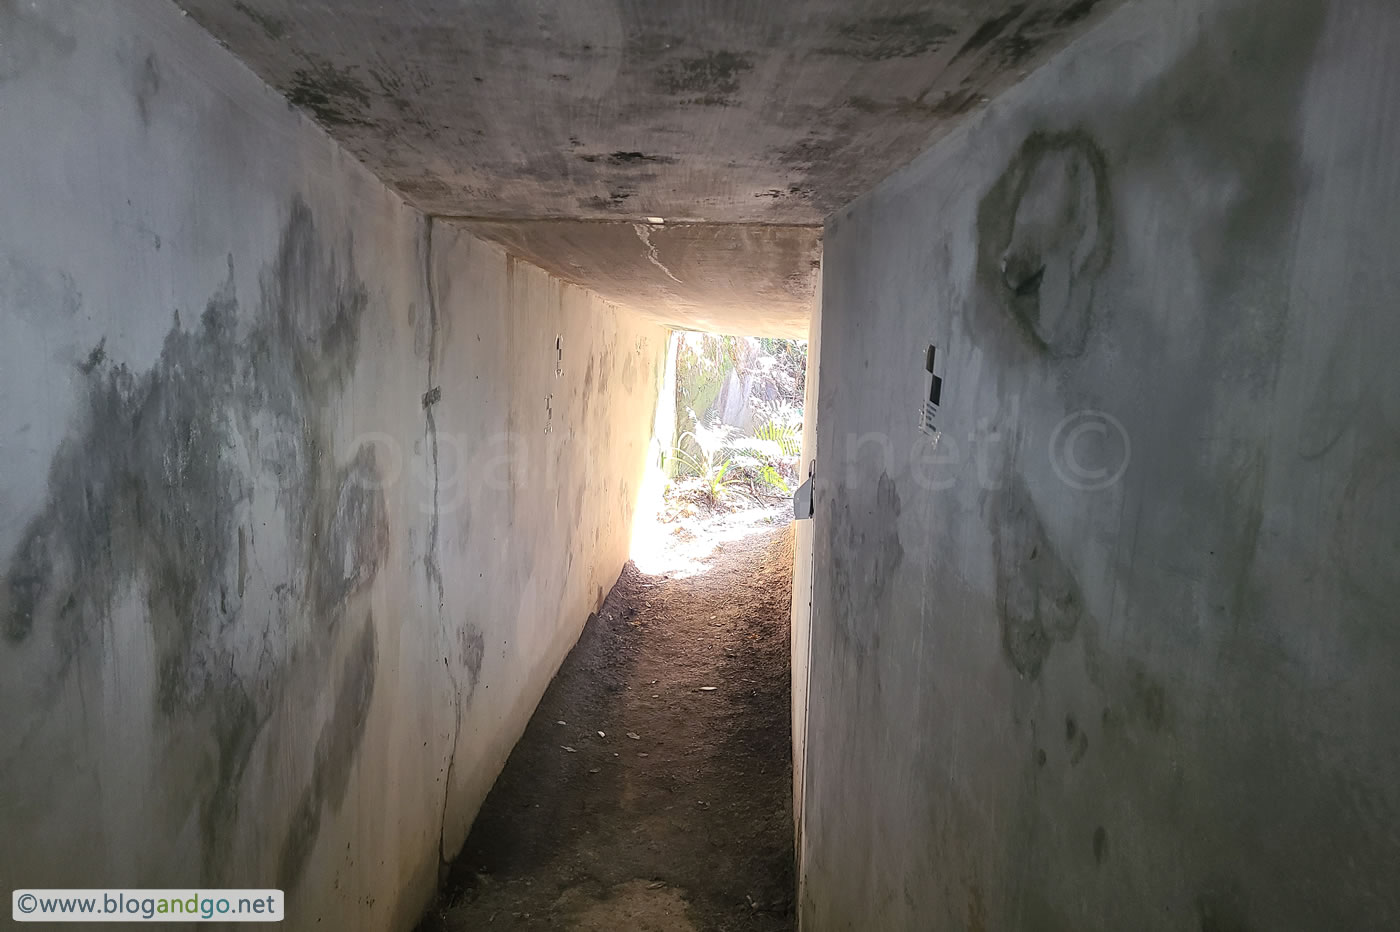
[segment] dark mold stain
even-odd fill
[[[1055,358],[1075,357],[1084,351],[1091,328],[1094,287],[1112,255],[1113,219],[1106,158],[1086,132],[1032,133],[980,203],[978,213],[979,258],[978,275],[982,288],[1016,320],[1027,339],[1040,350]]]
[[[1252,932],[1254,926],[1248,921],[1248,911],[1237,883],[1211,885],[1196,898],[1196,910],[1200,932]]]
[[[651,155],[636,151],[615,151],[608,156],[608,162],[617,165],[626,165],[649,162],[663,164],[670,164],[675,162],[674,158],[669,156]]]
[[[229,443],[228,409],[234,390],[234,318],[237,304],[230,281],[209,301],[197,332],[183,331],[177,323],[167,335],[156,369],[142,377],[119,365],[90,380],[85,433],[64,441],[49,470],[50,503],[30,524],[7,573],[9,598],[6,634],[12,642],[24,641],[41,618],[47,618],[66,659],[104,616],[122,577],[147,579],[148,607],[162,659],[160,691],[166,711],[173,711],[186,694],[199,691],[198,671],[185,661],[196,634],[190,629],[217,606],[217,581],[231,528],[227,518],[244,485],[221,452]]]
[[[1075,719],[1071,716],[1066,717],[1066,743],[1069,749],[1071,766],[1076,766],[1083,758],[1088,751],[1089,741],[1087,734],[1077,726]]]
[[[686,58],[667,65],[659,72],[658,83],[663,91],[674,96],[696,95],[682,102],[721,106],[730,104],[729,97],[739,91],[742,75],[754,67],[749,59],[728,51],[716,51],[703,56]]]
[[[755,198],[761,198],[782,199],[793,198],[801,200],[810,200],[815,193],[811,186],[804,183],[791,183],[786,190],[778,189],[770,189],[766,191],[753,193]]]
[[[258,26],[268,39],[277,40],[286,36],[287,28],[286,22],[280,18],[257,10],[242,0],[234,0],[233,7]]]
[[[579,206],[587,210],[612,211],[617,211],[625,208],[625,201],[635,194],[629,191],[615,191],[610,193],[608,198],[597,196],[582,199],[578,201]]]
[[[1093,855],[1096,863],[1102,865],[1107,859],[1109,854],[1107,833],[1103,826],[1097,826],[1093,834],[1092,843]]]
[[[962,46],[951,60],[955,62],[983,48],[998,38],[1026,9],[1026,4],[1018,4],[1013,6],[1000,16],[985,21]]]
[[[608,343],[598,354],[597,381],[596,391],[599,397],[606,396],[609,391],[614,367],[614,348],[612,343]]]
[[[1012,70],[1022,67],[1039,51],[1060,39],[1068,29],[1089,15],[1098,0],[1082,0],[1071,4],[1056,14],[1050,9],[1035,10],[1023,18],[1014,33],[1009,35],[999,34],[990,46],[991,52],[979,66],[980,71],[989,67],[1004,70]]]
[[[1038,36],[1028,30],[1022,30],[999,41],[996,46],[997,57],[1007,68],[1013,68],[1020,65],[1032,56],[1045,42],[1048,37],[1044,36]]]
[[[1129,679],[1130,695],[1128,709],[1135,719],[1141,721],[1153,732],[1161,732],[1168,725],[1168,705],[1165,687],[1136,663]]]
[[[1088,17],[1098,4],[1098,0],[1078,0],[1063,9],[1054,21],[1055,26],[1061,28],[1071,26]]]
[[[146,55],[135,79],[135,97],[140,118],[143,126],[150,126],[150,108],[153,100],[160,90],[162,82],[159,66],[154,53]]]
[[[379,89],[382,95],[389,98],[401,98],[405,89],[405,81],[397,72],[386,67],[380,67],[368,66],[366,71]]]
[[[839,27],[836,42],[820,51],[826,54],[845,56],[870,61],[915,57],[938,50],[956,33],[955,29],[939,21],[928,10],[901,14],[876,17],[849,22]]]
[[[186,329],[176,314],[156,363],[144,374],[108,361],[103,343],[88,356],[85,409],[78,428],[60,446],[49,467],[47,503],[28,525],[0,583],[0,620],[6,640],[16,645],[43,631],[57,646],[60,659],[51,677],[56,690],[83,646],[98,638],[119,592],[141,592],[157,659],[157,711],[174,731],[191,728],[209,732],[211,783],[199,807],[206,883],[220,876],[237,816],[238,790],[254,744],[291,672],[276,662],[239,672],[236,641],[277,636],[295,611],[313,616],[313,631],[328,632],[383,564],[388,551],[388,521],[372,447],[361,447],[340,470],[335,465],[328,411],[354,369],[367,292],[352,263],[324,245],[309,208],[298,199],[291,207],[274,259],[260,274],[259,304],[241,333],[233,273],[208,301],[195,327]],[[255,484],[237,450],[254,450],[252,467],[275,487],[277,509],[288,517],[288,551],[304,588],[279,584],[280,602],[256,619],[243,612],[250,542],[239,516],[253,499]],[[325,655],[332,642],[323,636],[304,649],[310,659]]]
[[[637,379],[637,363],[635,354],[629,353],[624,358],[621,377],[624,390],[630,393],[635,390]],[[619,484],[625,490],[627,484],[625,480]],[[630,500],[624,493],[624,503]]]
[[[245,592],[248,571],[247,548],[247,536],[244,528],[241,525],[238,529],[238,560],[237,595],[242,598]]]
[[[216,876],[225,861],[227,852],[220,843],[233,828],[237,815],[237,793],[255,741],[267,714],[258,707],[240,682],[226,690],[214,709],[212,734],[218,751],[213,791],[200,809],[200,820],[204,867],[203,875],[206,879]]]
[[[777,151],[776,155],[779,161],[798,171],[809,171],[817,166],[837,161],[836,156],[847,142],[841,138],[812,132],[802,139]]]
[[[879,101],[869,97],[859,96],[849,98],[845,104],[862,113],[876,115],[896,115],[904,118],[924,120],[957,116],[968,112],[984,101],[984,95],[978,90],[971,87],[945,92],[935,103],[926,103],[922,94],[919,98],[898,97],[892,101]]]
[[[1027,490],[1018,480],[1012,480],[1008,487],[994,494],[991,527],[993,533],[998,605],[1004,652],[1014,668],[1023,678],[1036,679],[1055,642],[1073,639],[1083,611],[1079,585],[1049,540]],[[1077,727],[1071,719],[1066,730],[1078,732]]]
[[[968,884],[968,913],[967,924],[968,932],[986,932],[987,928],[986,908],[983,894],[980,887],[975,884]]]
[[[105,335],[99,341],[97,345],[92,349],[84,362],[78,364],[79,371],[85,375],[89,375],[99,366],[103,363],[106,357],[105,344]]]
[[[447,201],[456,196],[459,192],[454,186],[439,178],[430,176],[399,179],[394,182],[394,186],[408,198],[423,203]]]
[[[1089,745],[1089,740],[1086,733],[1081,731],[1073,743],[1072,741],[1070,752],[1070,760],[1071,766],[1077,766],[1083,759],[1087,753]]]
[[[337,809],[343,801],[356,755],[364,734],[377,676],[378,651],[373,616],[368,616],[341,668],[331,717],[322,729],[315,748],[311,777],[291,818],[283,842],[276,876],[279,888],[289,891],[297,886],[314,847],[325,804]]]
[[[340,471],[334,505],[321,518],[309,578],[315,592],[314,601],[317,621],[328,626],[336,624],[348,599],[364,588],[375,576],[387,557],[389,546],[389,525],[382,480],[377,463],[374,444],[363,444],[350,462]]]
[[[342,804],[348,788],[351,767],[363,736],[376,683],[378,658],[377,639],[373,617],[368,614],[341,669],[333,712],[330,719],[323,728],[316,750],[312,784],[324,789],[328,802],[335,808]]]
[[[846,100],[846,106],[866,114],[880,114],[885,113],[898,106],[897,103],[889,103],[878,101],[864,95],[857,95]]]
[[[484,638],[480,630],[469,625],[458,628],[458,663],[460,671],[454,670],[447,656],[442,659],[452,681],[454,690],[454,727],[443,787],[442,813],[446,814],[453,785],[453,776],[458,750],[463,711],[475,693],[484,656]],[[446,835],[447,825],[445,817],[440,828],[439,856],[445,865],[453,855],[447,848]]]
[[[312,113],[317,121],[327,126],[368,125],[365,115],[370,103],[369,91],[356,76],[354,66],[338,68],[330,62],[308,59],[308,67],[294,71],[292,83],[285,91],[289,103]]]
[[[484,657],[484,637],[481,631],[474,627],[467,626],[458,629],[459,662],[461,669],[467,673],[468,684],[464,687],[463,701],[469,700],[474,693]]]
[[[1299,144],[1298,112],[1317,43],[1325,31],[1326,5],[1313,3],[1268,4],[1252,3],[1227,7],[1201,34],[1201,39],[1140,97],[1134,135],[1123,140],[1124,160],[1155,164],[1175,138],[1192,139],[1198,171],[1207,174],[1213,184],[1227,184],[1231,192],[1192,228],[1193,248],[1213,293],[1207,298],[1220,306],[1252,307],[1254,316],[1242,333],[1257,332],[1276,342],[1283,327],[1277,309],[1287,306],[1287,285],[1279,265],[1292,247],[1293,220],[1307,177]],[[1252,357],[1276,360],[1276,346],[1260,352],[1231,353],[1231,362]]]
[[[941,117],[949,117],[962,115],[970,111],[983,101],[983,95],[978,91],[965,89],[947,93],[936,103],[928,107],[928,111],[931,115]]]
[[[832,549],[835,590],[838,603],[838,618],[841,629],[861,653],[873,648],[878,639],[876,624],[890,596],[889,587],[904,558],[897,522],[902,506],[897,486],[887,473],[881,472],[872,497],[867,489],[851,488],[842,500],[832,532]]]

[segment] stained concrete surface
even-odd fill
[[[835,0],[784,0],[762,3],[692,0],[662,4],[617,0],[564,4],[415,0],[388,5],[357,0],[330,5],[271,0],[181,0],[181,6],[293,103],[313,116],[380,177],[428,213],[486,219],[610,219],[815,224],[919,153],[934,131],[982,103],[1116,5],[1112,0],[994,0],[874,0],[855,6]]]
[[[684,0],[662,4],[623,0],[549,4],[498,0],[306,3],[283,0],[179,0],[182,8],[414,205],[433,215],[497,222],[496,237],[520,255],[624,305],[681,327],[780,336],[801,334],[803,297],[811,293],[808,260],[825,217],[881,180],[1116,6],[1120,0],[872,0],[856,5],[835,0]],[[651,217],[673,224],[716,224],[715,229],[657,236],[696,260],[689,273],[659,269],[627,229]],[[578,220],[627,222],[615,229],[573,224]],[[723,259],[722,281],[699,280]]]
[[[661,323],[684,322],[690,329],[729,334],[806,338],[820,270],[820,228],[742,224],[673,224],[548,221],[496,222],[478,221],[466,225],[471,231],[533,261],[560,278],[580,283]]]
[[[1127,6],[905,170],[829,220],[824,239],[813,605],[802,817],[800,917],[803,929],[1246,929],[1391,928],[1400,923],[1400,749],[1393,723],[1400,718],[1400,522],[1400,372],[1389,359],[1400,340],[1395,305],[1400,179],[1388,154],[1400,147],[1400,10],[1387,2],[1199,0]],[[945,362],[937,448],[917,427],[929,343]]]
[[[1002,6],[946,30],[901,4],[860,25],[828,6],[776,26],[787,5],[659,7],[576,17],[622,38],[559,40],[563,12],[492,7],[516,32],[487,29],[481,8],[272,5],[213,6],[0,3],[3,196],[0,224],[0,573],[1,881],[13,885],[286,884],[295,924],[405,928],[413,922],[564,651],[624,556],[633,471],[639,475],[663,343],[657,327],[481,243],[464,224],[499,218],[521,253],[686,319],[749,294],[795,294],[789,275],[821,216],[963,121],[936,149],[834,218],[825,234],[817,499],[809,628],[792,634],[811,649],[808,677],[795,665],[804,928],[1304,928],[1396,925],[1396,604],[1400,604],[1394,294],[1396,94],[1400,24],[1386,2],[1215,0],[1131,4],[989,108],[996,91],[1110,9],[1109,2]],[[649,217],[792,227],[732,288],[687,295],[662,245],[616,236],[617,253],[584,259],[576,227],[551,227],[535,249],[519,221],[619,220],[622,233]],[[941,447],[931,450],[915,431],[930,342],[946,366]],[[541,91],[575,77],[545,61],[556,47],[601,68],[582,91]],[[286,94],[261,86],[190,22],[197,17]],[[354,162],[358,158],[429,210],[461,214],[463,224],[424,218]],[[474,128],[479,119],[526,126],[526,137]],[[377,42],[414,49],[383,70]],[[321,136],[296,108],[334,132],[351,154]],[[664,89],[643,107],[627,88]]]
[[[790,616],[792,672],[794,815],[798,839],[802,836],[803,795],[805,784],[805,765],[809,688],[814,557],[813,542],[815,523],[808,518],[794,522],[793,596]],[[818,400],[821,375],[821,350],[822,284],[819,277],[809,327],[807,366],[805,374],[803,420],[798,480],[811,481],[816,473],[816,442],[819,411]]]
[[[288,892],[288,928],[404,929],[414,925],[547,682],[624,563],[664,360],[666,331],[406,205],[169,4],[0,4],[3,193],[0,201],[0,706],[0,886],[13,887],[281,887]]]

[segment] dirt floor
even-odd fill
[[[708,932],[790,930],[794,927],[790,736],[789,633],[791,530],[784,518],[771,512],[712,513],[683,504],[665,514],[656,546],[643,561],[654,576],[629,563],[549,688],[489,797],[420,932],[563,929],[609,932]]]

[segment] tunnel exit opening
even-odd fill
[[[671,337],[647,474],[634,520],[631,557],[644,572],[695,575],[722,546],[788,523],[792,517],[792,496],[804,476],[801,461],[807,354],[806,341],[777,338],[755,338],[676,330]]]
[[[791,498],[800,467],[806,343],[675,332],[671,336],[649,465],[635,520],[630,561],[559,670],[487,799],[422,929],[473,930],[508,917],[507,928],[613,929],[639,927],[672,932],[719,928],[775,932],[795,927],[790,618],[794,539]]]

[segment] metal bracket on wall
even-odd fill
[[[814,513],[813,496],[813,486],[815,475],[815,458],[809,463],[808,478],[798,488],[794,493],[793,498],[794,515],[796,520],[803,520],[812,518]]]

